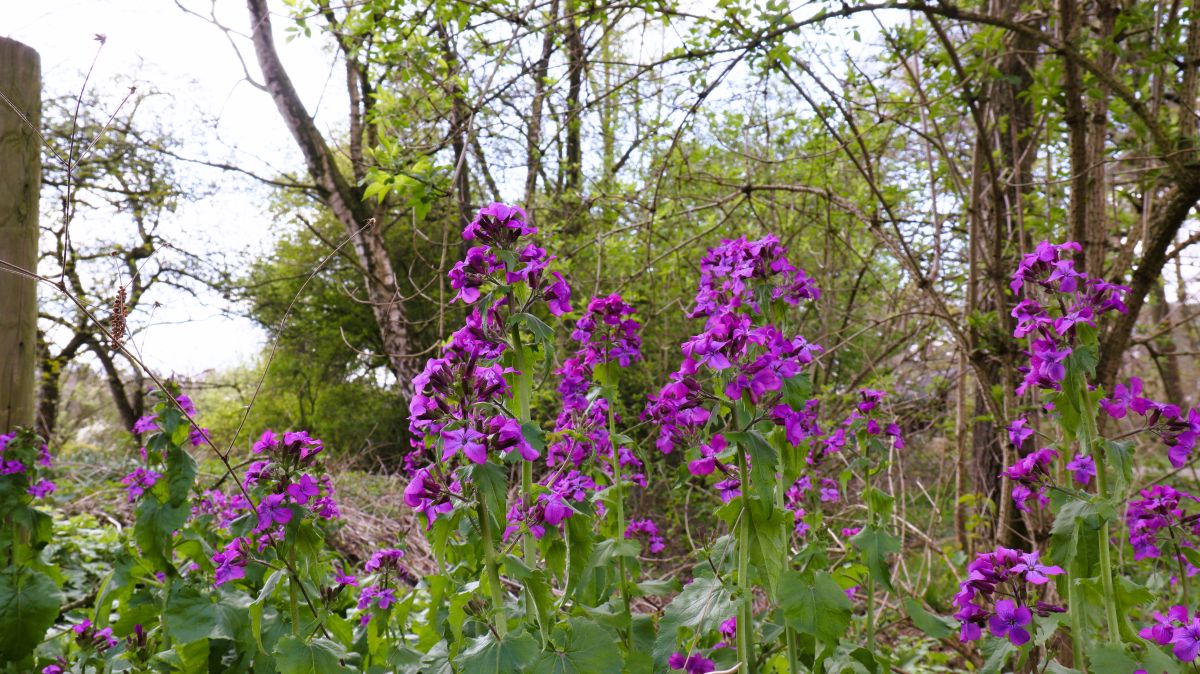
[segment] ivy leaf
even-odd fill
[[[533,670],[538,674],[622,674],[623,661],[619,650],[613,645],[619,640],[615,631],[589,620],[571,617],[568,621],[569,632],[564,648],[551,650],[542,654]]]
[[[344,650],[333,641],[322,638],[315,639],[307,643],[292,634],[279,640],[275,648],[276,664],[279,674],[351,674],[353,670],[342,665],[341,661],[345,656]]]
[[[850,539],[854,546],[862,552],[865,558],[865,562],[873,578],[884,586],[887,590],[892,591],[891,574],[891,568],[888,563],[887,556],[900,551],[900,543],[899,539],[875,525],[868,525]]]
[[[0,636],[0,661],[13,662],[25,658],[41,643],[47,630],[52,626],[58,616],[61,596],[57,587],[49,576],[27,567],[11,567],[0,573]]]
[[[481,636],[470,640],[469,645],[455,661],[463,672],[477,672],[481,674],[501,674],[525,672],[538,654],[538,646],[536,640],[526,632],[510,632],[501,640],[497,640],[493,633],[488,632]]]
[[[660,622],[659,633],[653,648],[654,660],[659,667],[664,667],[670,655],[676,650],[679,629],[690,628],[693,633],[705,633],[715,630],[722,622],[735,614],[736,608],[730,593],[719,580],[713,577],[700,577],[692,581],[667,605]]]
[[[807,571],[803,573],[789,570],[781,579],[780,604],[787,625],[798,632],[809,635],[826,644],[836,645],[850,625],[852,612],[851,604],[840,585],[828,573]]]

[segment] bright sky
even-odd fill
[[[233,47],[217,27],[186,13],[170,0],[0,0],[0,34],[35,48],[41,54],[44,95],[76,94],[97,51],[96,33],[106,35],[89,87],[114,107],[130,85],[167,92],[170,97],[159,97],[158,108],[139,113],[163,117],[165,124],[186,139],[185,154],[246,166],[268,176],[275,169],[299,166],[300,158],[269,96],[246,83]],[[192,374],[245,362],[259,351],[266,336],[246,319],[222,315],[227,304],[212,293],[198,302],[186,296],[163,294],[163,307],[130,316],[130,327],[144,330],[135,342],[150,366],[165,373]],[[161,230],[185,249],[196,251],[265,251],[273,230],[263,207],[265,192],[252,180],[200,168],[202,179],[221,181],[221,188],[211,197],[167,215]],[[317,110],[318,123],[335,121],[346,105],[340,71],[330,69],[332,59],[313,39],[284,43],[285,16],[278,16],[274,25],[277,42],[310,111]],[[244,33],[249,23],[245,4],[237,0],[215,0],[217,18],[229,28]],[[214,8],[210,0],[181,0],[185,6],[208,17]],[[253,52],[247,40],[236,38],[255,76]],[[216,128],[202,124],[205,119],[218,119]]]

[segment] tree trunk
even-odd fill
[[[36,51],[15,41],[0,38],[0,91],[4,91],[20,113],[0,101],[0,260],[24,270],[35,271],[38,257],[38,214],[41,171],[38,130],[41,114],[40,58]],[[35,419],[35,392],[37,353],[37,297],[35,280],[8,270],[0,272],[0,433],[20,426],[33,426]]]
[[[350,183],[337,167],[337,160],[304,107],[274,45],[270,17],[266,0],[248,0],[253,42],[266,87],[303,155],[310,175],[322,200],[342,225],[353,246],[358,262],[364,271],[363,278],[390,368],[397,378],[401,390],[407,392],[412,378],[419,370],[416,360],[409,355],[413,350],[396,277],[379,227],[374,224],[366,226],[372,215],[361,198],[361,191]]]

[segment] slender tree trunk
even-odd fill
[[[251,20],[252,40],[265,85],[304,157],[308,170],[321,198],[343,227],[352,244],[359,264],[365,271],[363,279],[391,370],[396,376],[402,391],[407,393],[412,377],[418,373],[417,360],[408,355],[413,351],[397,279],[378,224],[367,224],[372,215],[361,198],[361,190],[350,183],[338,168],[336,158],[303,105],[274,45],[270,17],[266,0],[246,0]]]
[[[0,260],[28,271],[36,271],[38,252],[38,213],[41,176],[40,145],[37,133],[41,115],[40,57],[35,50],[12,40],[0,37],[0,88],[19,110],[19,114],[0,101]],[[33,426],[35,419],[35,391],[37,355],[37,297],[35,280],[9,271],[0,270],[0,433],[21,426]]]

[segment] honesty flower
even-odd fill
[[[1023,626],[1030,624],[1032,616],[1028,608],[1017,605],[1012,601],[1007,599],[1002,599],[995,603],[995,613],[988,621],[989,629],[994,636],[1007,637],[1013,645],[1020,646],[1027,642],[1030,637],[1029,632]]]
[[[1081,485],[1086,486],[1096,474],[1096,469],[1093,457],[1082,454],[1077,454],[1066,466],[1067,470],[1072,471],[1075,481]]]

